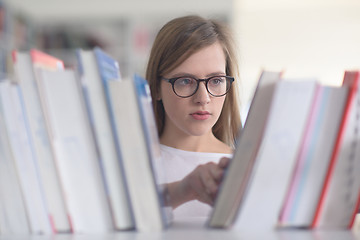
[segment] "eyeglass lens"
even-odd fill
[[[174,83],[174,90],[177,95],[184,97],[190,96],[194,94],[198,87],[199,81],[193,78],[189,77],[185,77],[181,78],[178,78]],[[214,96],[219,96],[223,95],[229,90],[231,82],[227,77],[223,76],[218,76],[220,77],[213,77],[208,79],[207,84],[207,89],[210,94]]]

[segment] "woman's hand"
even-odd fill
[[[195,199],[213,206],[213,204],[220,184],[223,177],[224,172],[230,161],[230,158],[223,157],[218,164],[211,162],[201,165],[197,167],[189,174],[185,178],[180,181],[167,184],[167,191],[166,191],[169,196],[167,197],[168,201],[166,205],[170,205],[174,208],[188,201]]]

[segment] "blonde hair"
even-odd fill
[[[205,47],[212,45],[217,41],[222,45],[226,58],[226,75],[236,77],[238,74],[237,62],[232,37],[228,28],[220,22],[210,19],[205,19],[199,16],[186,16],[171,20],[161,28],[156,37],[150,55],[146,72],[146,79],[148,80],[152,96],[154,112],[159,136],[162,134],[165,123],[165,112],[162,101],[159,98],[161,77],[167,74],[183,62],[194,53]],[[232,147],[234,146],[234,141],[238,132],[241,128],[241,123],[238,103],[238,90],[235,83],[226,96],[222,112],[217,122],[213,127],[212,131],[217,138]]]

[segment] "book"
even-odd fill
[[[33,142],[31,141],[28,122],[25,114],[24,113],[24,101],[19,86],[5,82],[1,84],[0,95],[2,107],[7,133],[9,140],[11,151],[13,155],[16,168],[26,209],[26,214],[29,221],[30,232],[33,234],[48,234],[52,233],[46,200],[44,194],[43,186],[39,174],[38,164],[34,152]]]
[[[29,53],[30,53],[31,59],[36,69],[37,68],[44,68],[50,70],[64,69],[64,65],[63,61],[59,59],[44,52],[40,51],[36,49],[31,49]]]
[[[220,228],[226,228],[233,225],[239,212],[241,210],[249,184],[251,173],[255,164],[256,156],[262,140],[265,127],[268,117],[270,108],[270,104],[273,98],[276,84],[280,79],[281,73],[277,72],[263,71],[258,82],[244,127],[238,135],[236,146],[232,159],[225,173],[224,178],[215,201],[213,209],[207,223],[207,227]]]
[[[53,232],[70,232],[71,228],[68,219],[68,215],[56,165],[56,160],[50,142],[42,109],[40,103],[36,80],[37,69],[45,68],[48,69],[63,69],[63,65],[62,61],[33,48],[30,52],[25,52],[13,51],[12,56],[16,82],[19,86],[23,95],[24,101],[24,108],[29,124],[30,137],[34,145],[34,153],[38,162],[40,178],[44,189],[45,198],[48,206],[49,216]]]
[[[335,143],[339,129],[344,110],[346,98],[349,90],[347,86],[338,87],[326,86],[322,86],[318,89],[314,105],[309,116],[307,127],[305,130],[301,148],[299,150],[293,175],[289,185],[288,192],[285,198],[283,208],[280,215],[280,223],[282,226],[301,227],[310,227],[312,223],[316,209],[316,205],[319,200],[325,178],[326,171],[329,165],[331,156]]]
[[[334,148],[332,152],[330,163],[326,175],[320,198],[318,202],[313,222],[312,223],[312,228],[336,228],[349,229],[352,227],[355,216],[359,208],[359,199],[360,179],[359,175],[360,167],[360,102],[359,84],[360,80],[360,71],[345,71],[343,85],[348,86],[350,89],[346,102],[345,108],[340,127]]]
[[[3,104],[0,96],[0,169],[0,235],[11,235],[30,234],[29,224],[27,218],[26,209],[18,176],[14,160],[13,153],[12,153],[4,117]],[[9,80],[0,81],[0,89],[8,90],[9,86]]]
[[[94,51],[78,49],[77,55],[82,86],[89,116],[97,145],[105,183],[115,228],[118,230],[122,230],[134,228],[134,222],[131,209],[131,205],[129,201],[121,161],[121,155],[117,148],[112,126],[110,113],[105,91],[105,85],[101,77]],[[110,66],[117,66],[115,64]]]
[[[360,215],[358,212],[355,216],[352,228],[353,231],[359,231],[360,229]]]
[[[120,80],[121,76],[118,62],[100,48],[99,47],[95,47],[93,51],[94,53],[99,72],[101,78],[103,83],[103,86],[108,105],[110,104],[111,100],[109,90],[110,92],[109,87],[107,83],[110,81],[116,80]],[[113,125],[114,128],[114,123],[111,119],[111,122]],[[117,141],[116,137],[114,141]],[[118,151],[120,151],[119,148]]]
[[[65,197],[69,212],[71,217],[70,221],[74,233],[104,233],[113,231],[114,229],[111,218],[110,209],[107,200],[95,145],[80,85],[75,72],[71,69],[54,71],[44,70],[39,72],[38,86],[42,106],[48,123],[48,127],[55,150],[61,183],[64,189]]]
[[[154,164],[155,159],[161,157],[160,152],[156,149],[160,149],[157,131],[149,128],[155,126],[155,120],[153,115],[148,115],[152,110],[151,99],[147,82],[136,76],[134,80],[112,81],[108,82],[110,93],[113,115],[116,125],[116,133],[118,137],[118,143],[120,147],[122,155],[122,160],[128,187],[129,194],[132,205],[136,228],[139,232],[160,231],[165,229],[168,223],[163,206],[162,196],[160,193],[160,188],[157,184],[153,162]]]
[[[277,226],[279,213],[283,203],[297,158],[297,154],[302,142],[303,133],[306,127],[309,113],[312,106],[316,91],[319,86],[316,80],[306,79],[297,80],[293,79],[283,79],[277,83],[263,135],[262,141],[258,151],[247,192],[240,211],[234,224],[233,228],[244,231],[255,231],[260,228],[266,230],[272,230]]]

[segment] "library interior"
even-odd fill
[[[301,104],[295,100],[295,96],[288,96],[288,104],[299,104],[298,112],[285,105],[276,105],[276,97],[281,97],[280,84],[274,83],[273,87],[277,87],[277,92],[270,93],[275,96],[267,101],[273,105],[271,110],[260,106],[260,96],[266,97],[260,90],[260,80],[265,81],[270,71],[279,74],[273,78],[288,80],[303,87],[299,82],[306,80],[313,81],[312,87],[325,87],[342,89],[344,96],[342,105],[338,94],[335,101],[335,93],[331,102],[339,107],[338,123],[323,120],[319,123],[321,117],[304,119],[304,125],[307,120],[317,122],[319,127],[334,125],[333,147],[329,147],[329,162],[335,162],[336,154],[352,150],[344,149],[346,137],[353,143],[353,169],[360,170],[360,129],[357,135],[358,127],[360,128],[360,0],[222,0],[222,1],[208,1],[208,0],[0,0],[0,239],[20,239],[22,236],[29,239],[360,239],[360,211],[352,212],[345,216],[351,222],[351,227],[322,229],[314,227],[315,221],[310,221],[312,227],[293,225],[290,219],[282,227],[279,222],[271,222],[271,228],[265,213],[271,214],[264,206],[264,216],[257,216],[259,223],[248,223],[240,217],[241,207],[237,208],[239,221],[233,227],[210,227],[209,222],[202,219],[184,219],[184,221],[167,223],[168,220],[152,218],[146,219],[149,215],[166,214],[167,208],[143,215],[143,224],[148,220],[149,226],[140,227],[141,222],[126,216],[119,216],[116,218],[116,213],[111,213],[104,205],[104,202],[111,202],[105,195],[109,193],[101,192],[104,196],[95,197],[81,209],[76,209],[83,204],[74,200],[74,204],[68,203],[67,208],[73,209],[73,221],[64,221],[73,226],[64,225],[53,227],[54,223],[44,223],[46,216],[41,217],[39,213],[44,206],[31,192],[41,191],[41,187],[28,186],[27,190],[20,190],[26,187],[22,181],[36,178],[36,174],[49,179],[50,184],[54,184],[54,177],[48,176],[52,172],[41,172],[41,166],[38,174],[33,166],[22,164],[32,170],[13,174],[5,169],[7,158],[22,158],[16,151],[22,152],[23,160],[35,161],[37,151],[55,156],[60,151],[58,158],[64,157],[64,154],[73,154],[73,160],[77,157],[89,156],[94,164],[91,154],[101,155],[102,147],[99,140],[88,141],[92,138],[96,139],[99,130],[105,135],[105,130],[115,132],[107,134],[118,134],[120,139],[121,132],[132,131],[131,128],[126,130],[114,127],[117,120],[119,125],[127,123],[109,102],[111,97],[112,104],[118,103],[119,107],[123,98],[116,94],[114,88],[137,101],[147,102],[145,94],[147,85],[143,82],[152,44],[160,28],[169,20],[186,15],[199,15],[206,18],[214,18],[229,24],[236,43],[236,53],[239,61],[239,79],[234,82],[239,90],[240,113],[244,135],[256,131],[251,129],[268,124],[260,137],[255,166],[260,171],[262,168],[260,161],[266,158],[259,154],[270,150],[268,148],[284,147],[280,141],[278,145],[265,144],[274,133],[277,136],[283,134],[283,128],[273,133],[277,125],[270,120],[282,122],[284,128],[288,122],[294,129],[295,121],[290,123],[295,117],[280,119],[281,114],[290,114],[280,111],[287,108],[296,117],[309,99],[309,109],[303,109],[304,113],[315,112],[311,104],[310,86],[307,86],[306,94],[294,90],[294,94],[303,94]],[[101,58],[103,62],[117,65],[115,67],[118,72],[106,72],[114,77],[127,79],[133,78],[134,74],[141,77],[135,77],[134,83],[111,83],[103,87],[101,82],[112,81],[109,76],[101,76],[101,69],[96,72],[87,69],[96,68],[96,61]],[[32,138],[31,134],[47,134],[51,150],[33,150],[15,145]],[[89,163],[89,168],[73,170],[66,173],[59,173],[64,180],[62,188],[69,187],[69,198],[75,197],[75,186],[71,186],[71,177],[76,177],[76,170],[83,174],[85,180],[96,168]],[[251,179],[244,180],[247,187],[244,196],[255,199],[260,196],[269,197],[269,206],[275,206],[274,201],[271,202],[271,194],[266,196],[258,194],[255,184],[262,181],[259,173],[250,172]],[[360,176],[350,180],[356,182],[356,189],[350,195],[358,198],[352,205],[360,207]],[[87,217],[80,214],[85,213],[92,203],[97,209],[93,212],[99,222],[83,220]],[[14,100],[15,92],[9,85],[19,85],[23,92],[25,88],[32,93]],[[19,117],[24,109],[31,109],[33,116],[24,117],[22,122],[13,121],[6,114]],[[26,200],[22,203],[7,199],[4,194],[9,193],[33,199],[27,203]],[[292,138],[297,134],[299,141],[306,141],[301,133],[315,132],[317,128],[312,125],[300,133],[291,130]],[[98,85],[95,82],[85,81],[78,85],[72,80],[81,79],[83,81],[88,76],[100,73],[97,78],[100,79]],[[26,214],[10,217],[6,215],[17,212],[8,208],[22,205]],[[153,123],[140,118],[149,113],[143,109],[138,110],[140,124],[150,126]],[[96,88],[105,88],[105,95],[98,99],[91,99],[92,90],[95,96]],[[7,177],[15,178],[19,174],[17,181],[17,190],[7,185]],[[61,126],[66,126],[66,121],[73,121],[73,126],[63,131],[73,131],[67,135],[60,133]],[[118,223],[116,231],[105,231],[110,219]],[[32,81],[40,86],[36,89],[21,79],[31,74]],[[139,141],[151,135],[149,127],[144,127],[144,132],[139,132]],[[77,101],[82,104],[64,109],[64,103],[67,100]],[[157,204],[154,192],[148,194],[148,209],[152,203]],[[88,93],[72,94],[70,89],[88,88]],[[68,141],[62,145],[58,141],[51,142],[51,137],[61,136]],[[279,218],[284,198],[278,199],[276,217]],[[251,207],[251,204],[242,199],[235,199],[233,203]],[[79,118],[64,119],[62,124],[59,119],[61,114],[74,116],[78,114]],[[41,129],[37,123],[35,113],[46,123]],[[96,129],[96,121],[106,122],[107,130],[99,125],[100,130]],[[57,163],[62,170],[69,167],[71,158],[66,163]],[[332,189],[331,182],[317,192],[322,192],[322,196],[326,195],[324,189]],[[332,168],[330,166],[324,181],[330,182]],[[330,100],[325,103],[324,97],[317,95],[318,104],[330,103]],[[335,107],[327,110],[330,119],[335,115]],[[91,180],[94,185],[99,184],[102,178],[107,178],[100,174],[96,181]],[[291,194],[290,191],[285,193],[289,185],[283,184],[282,195]],[[55,189],[50,197],[54,203],[58,195]],[[110,146],[103,147],[116,156],[115,146],[111,151]],[[110,109],[102,112],[99,110],[102,103]],[[289,174],[297,172],[287,171],[288,181],[295,181]],[[124,87],[135,89],[130,93],[120,89]],[[101,195],[89,189],[88,196]],[[301,162],[299,155],[291,169]],[[45,80],[50,78],[59,79],[58,83]],[[329,136],[330,133],[324,127],[323,136]],[[33,151],[33,156],[24,157],[28,151]],[[60,100],[60,95],[67,95],[69,99]],[[264,123],[256,120],[256,116],[264,118]],[[144,152],[150,143],[144,140]],[[132,179],[118,180],[120,185]],[[75,98],[86,94],[87,100]],[[134,213],[125,213],[123,209],[123,215],[132,214],[136,218],[136,209]],[[68,88],[65,92],[59,93],[61,87]],[[306,150],[300,146],[293,152]],[[243,158],[235,150],[234,157]],[[21,160],[14,160],[18,169]],[[109,115],[106,118],[96,117],[96,115]],[[146,170],[143,175],[149,174],[150,180],[153,176]],[[110,172],[111,166],[105,166],[104,169]],[[85,142],[79,143],[80,134]],[[62,227],[71,231],[60,232]],[[30,104],[25,101],[37,98]],[[85,119],[86,124],[82,124],[80,117]],[[247,119],[255,119],[247,125]],[[71,139],[76,133],[79,139]],[[84,155],[85,150],[95,147]],[[50,73],[55,69],[60,74]],[[255,105],[254,96],[259,96]],[[154,228],[158,219],[161,223]],[[41,61],[46,58],[45,67]],[[22,230],[16,229],[17,223]],[[350,131],[357,136],[350,136]],[[242,147],[240,139],[238,148]],[[1,85],[2,82],[13,82]],[[122,108],[129,109],[126,104]],[[113,190],[114,194],[122,194]],[[327,92],[325,88],[319,91]],[[273,187],[279,192],[279,187]],[[139,230],[134,225],[139,224]],[[36,148],[36,139],[33,144]],[[37,184],[29,181],[28,184]],[[34,208],[28,206],[33,204]]]

